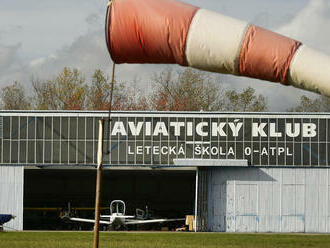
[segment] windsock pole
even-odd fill
[[[112,106],[113,94],[115,79],[115,63],[113,63],[112,72],[112,77],[110,87],[110,97],[109,101],[108,118],[108,126],[107,131],[106,144],[107,154],[110,154],[111,152],[111,146],[110,139],[111,133],[110,135],[111,129],[111,118]]]
[[[104,135],[103,137],[104,131],[104,120],[102,119],[100,120],[99,121],[99,132],[98,143],[97,164],[97,168],[96,189],[95,212],[94,238],[94,244],[93,248],[98,248],[99,246],[99,220],[100,216],[99,209],[100,211],[100,206],[99,201],[100,203],[101,185],[102,168],[103,158],[103,147]],[[112,76],[110,92],[109,106],[108,115],[108,131],[106,147],[107,150],[106,153],[109,154],[111,153],[110,140],[111,135],[110,132],[112,105],[113,93],[115,77],[115,64],[113,64]]]
[[[95,211],[94,237],[93,248],[99,248],[99,231],[100,211],[99,213],[100,207],[101,182],[102,170],[103,156],[104,126],[104,121],[102,118],[99,122],[99,131],[98,144],[97,165],[97,169],[96,188]],[[108,114],[108,127],[107,131],[108,131],[106,139],[107,140],[106,144],[107,154],[111,154],[111,145],[110,140],[111,136],[110,131],[111,125],[111,119],[112,105],[113,93],[115,78],[115,63],[113,63],[112,71],[112,75],[110,89],[110,94]],[[112,2],[112,0],[108,1],[108,10]]]
[[[99,130],[98,143],[97,164],[97,172],[96,185],[95,214],[94,236],[94,242],[93,248],[98,248],[99,246],[99,232],[100,208],[100,204],[101,184],[102,169],[103,155],[103,135],[104,127],[103,129],[104,120],[102,119],[100,120],[99,121]]]
[[[104,126],[104,119],[99,120],[99,132],[98,143],[97,166],[97,170],[96,189],[95,212],[94,238],[94,243],[93,248],[99,248],[99,233],[100,205],[101,184],[102,170],[103,156]],[[111,154],[111,145],[110,140],[111,136],[110,132],[111,126],[111,118],[112,106],[113,94],[115,79],[115,63],[113,63],[112,72],[112,76],[110,86],[110,94],[108,114],[108,125],[106,141],[106,154]],[[108,10],[112,2],[112,0],[108,1]]]

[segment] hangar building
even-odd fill
[[[105,146],[110,153],[104,152],[104,164],[101,203],[105,210],[112,199],[125,200],[129,212],[147,205],[162,216],[173,217],[195,214],[196,231],[234,232],[330,232],[330,179],[329,175],[330,139],[330,114],[262,113],[169,112],[168,112],[114,112],[110,126],[105,127]],[[0,214],[12,214],[17,217],[5,226],[6,230],[55,229],[64,229],[69,227],[58,218],[59,211],[68,203],[80,210],[82,215],[87,215],[94,205],[98,124],[98,119],[107,118],[107,112],[65,111],[0,111]]]

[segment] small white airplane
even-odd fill
[[[100,215],[100,224],[108,225],[114,228],[114,229],[118,229],[127,225],[133,225],[153,223],[159,223],[179,221],[184,221],[186,218],[177,218],[169,219],[165,218],[157,219],[150,219],[149,216],[148,210],[146,207],[146,211],[140,209],[136,209],[136,215],[125,215],[126,207],[124,201],[120,200],[113,200],[110,205],[110,215]],[[95,223],[95,220],[91,219],[79,218],[70,216],[70,209],[69,213],[65,214],[61,219],[69,220],[75,222]]]

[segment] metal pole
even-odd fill
[[[108,130],[106,140],[106,144],[107,154],[111,154],[110,139],[111,133],[110,135],[111,130],[110,126],[111,120],[112,104],[113,94],[115,79],[115,63],[113,63],[112,71],[112,75],[110,87],[110,98],[109,102],[108,119]],[[111,4],[112,1],[108,2]]]
[[[199,185],[198,186],[199,176],[199,167],[196,167],[196,179],[195,188],[196,186],[195,191],[195,210],[194,227],[194,231],[197,232],[198,228],[197,229],[198,221],[197,222],[198,215],[198,197],[199,197],[198,193],[198,189]]]
[[[99,120],[99,130],[98,143],[97,164],[97,168],[96,189],[95,210],[95,215],[94,236],[94,243],[93,248],[98,248],[99,246],[99,223],[100,215],[99,211],[100,207],[100,203],[101,183],[102,164],[103,160],[103,126],[104,122],[103,120]]]

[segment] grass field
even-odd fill
[[[235,234],[213,233],[155,233],[121,232],[102,232],[100,235],[100,247],[103,248],[147,248],[151,247],[170,248],[180,247],[187,248],[207,247],[236,248],[240,247],[245,248],[265,248],[269,247],[276,248],[282,247],[287,248],[315,247],[322,248],[330,247],[330,235],[278,234]],[[93,247],[93,232],[4,232],[0,234],[0,248],[88,248]]]

